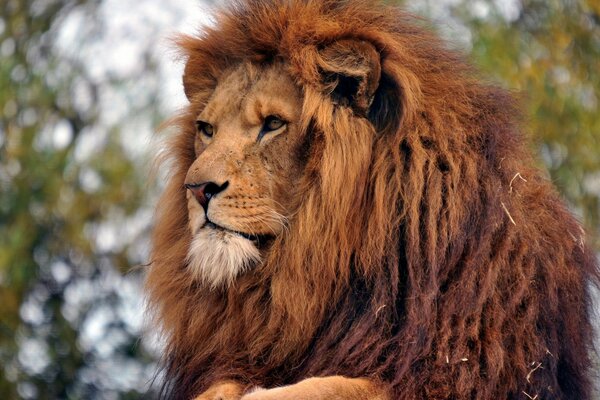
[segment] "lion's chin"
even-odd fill
[[[236,233],[221,229],[214,229],[207,226],[197,231],[192,240],[187,257],[189,270],[194,278],[202,282],[213,289],[230,285],[238,276],[261,261],[259,250],[252,241]]]

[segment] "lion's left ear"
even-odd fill
[[[318,66],[322,75],[322,82],[333,98],[336,103],[352,107],[356,111],[364,115],[368,112],[379,84],[381,73],[380,56],[374,46],[366,41],[347,39],[343,39],[330,44],[319,52]]]

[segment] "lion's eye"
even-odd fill
[[[270,132],[275,131],[285,125],[285,121],[275,115],[269,115],[266,119],[265,117],[265,122],[263,125],[262,131],[266,133],[266,132]]]
[[[214,129],[212,125],[204,121],[198,120],[196,121],[197,131],[203,134],[208,137],[212,137],[214,132]]]
[[[269,115],[264,119],[264,123],[258,136],[257,142],[261,140],[265,134],[276,131],[284,127],[287,123],[279,117],[275,115]]]
[[[262,130],[264,132],[268,132],[277,130],[284,126],[286,124],[283,120],[276,116],[271,115],[267,117],[266,116],[265,121]]]

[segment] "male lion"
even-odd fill
[[[166,148],[174,171],[159,205],[147,286],[151,303],[166,337],[166,396],[179,399],[226,400],[309,399],[589,399],[591,395],[591,304],[589,286],[597,282],[597,264],[583,240],[582,231],[541,171],[535,168],[520,134],[515,106],[506,91],[477,81],[470,66],[398,9],[369,1],[333,0],[247,0],[231,3],[217,14],[214,24],[197,37],[184,37],[180,44],[187,61],[182,82],[190,105],[175,123],[178,129]]]

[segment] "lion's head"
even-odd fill
[[[209,91],[195,91],[193,71],[187,71],[184,82],[195,115],[194,159],[185,176],[189,226],[192,237],[187,259],[190,274],[213,289],[222,288],[233,283],[237,276],[260,264],[269,253],[274,242],[283,243],[282,235],[290,234],[290,221],[310,197],[307,185],[316,183],[315,168],[321,168],[322,160],[314,152],[319,150],[315,139],[314,110],[305,104],[305,90],[294,74],[292,66],[282,58],[268,61],[235,63],[215,77],[214,87]],[[321,96],[328,96],[330,106],[344,106],[352,117],[368,121],[367,114],[373,101],[380,74],[379,56],[372,45],[360,40],[338,40],[318,51],[318,89]],[[325,190],[334,192],[331,204],[336,207],[350,189],[349,197],[361,196],[362,188],[353,188],[353,171],[344,168],[338,160],[335,169],[328,172],[336,182]],[[364,157],[370,150],[364,148],[365,154],[353,154],[357,149],[349,148],[352,153],[340,154],[334,157]],[[361,201],[358,197],[349,207],[358,207]],[[364,137],[366,146],[375,138]],[[306,169],[310,160],[314,166]]]
[[[512,98],[501,89],[478,82],[465,61],[398,9],[365,1],[244,0],[235,2],[217,14],[216,23],[198,36],[179,40],[186,62],[183,81],[189,104],[173,123],[176,131],[165,146],[172,173],[159,205],[147,283],[151,304],[166,335],[167,377],[175,397],[189,398],[217,379],[231,378],[267,387],[319,375],[369,376],[387,382],[397,398],[512,398],[527,393],[574,393],[573,398],[584,398],[589,390],[587,346],[591,338],[585,281],[597,274],[591,253],[570,238],[580,236],[579,227],[533,164],[519,135]],[[544,364],[533,379],[527,379],[532,359]],[[557,326],[567,334],[559,342]]]
[[[188,256],[190,273],[212,287],[231,284],[237,276],[261,261],[261,252],[268,252],[271,241],[286,231],[288,217],[292,214],[298,193],[298,184],[306,161],[305,134],[301,126],[302,93],[282,64],[271,64],[267,68],[244,62],[224,72],[210,96],[202,101],[202,108],[195,121],[197,130],[194,142],[196,158],[187,172],[185,179],[189,222],[192,238]]]

